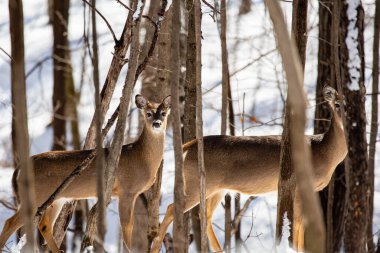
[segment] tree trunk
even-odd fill
[[[348,156],[346,160],[346,169],[348,173],[348,180],[347,185],[349,193],[348,196],[347,213],[344,231],[345,231],[344,248],[346,252],[366,252],[367,238],[366,232],[368,223],[368,195],[369,188],[367,143],[366,136],[365,94],[364,77],[364,43],[363,39],[364,25],[364,11],[360,2],[348,0],[342,6],[340,22],[341,26],[340,36],[341,71],[343,94],[347,102],[346,121],[345,127],[348,138]]]
[[[65,118],[66,92],[67,76],[66,72],[70,71],[70,65],[68,65],[66,60],[68,40],[67,36],[68,34],[67,28],[68,24],[69,4],[69,0],[63,0],[61,1],[54,1],[53,8],[54,13],[53,26],[53,39],[54,37],[53,46],[54,78],[53,99],[53,120],[52,124],[53,128],[53,145],[52,150],[64,150],[66,147],[66,122]]]
[[[97,184],[97,195],[99,208],[98,210],[99,212],[97,218],[97,240],[95,244],[95,250],[100,253],[104,251],[103,247],[106,230],[106,201],[105,197],[106,192],[105,171],[105,157],[103,149],[103,140],[101,134],[103,119],[100,110],[101,105],[99,88],[100,84],[99,79],[99,68],[98,45],[96,22],[96,14],[95,10],[96,6],[96,0],[91,1],[93,7],[91,8],[92,38],[92,54],[93,76],[95,92],[94,96],[95,100],[96,138],[96,147],[97,153],[96,162]]]
[[[156,82],[149,81],[146,86],[143,86],[142,95],[146,95],[151,101],[162,101],[162,98],[166,96],[170,93],[169,88],[170,80],[168,75],[170,67],[170,36],[172,17],[171,19],[172,11],[171,6],[165,14],[164,20],[163,20],[158,38],[157,52],[155,52],[151,65],[157,67],[157,72],[154,77]],[[157,236],[159,227],[159,211],[163,166],[163,161],[157,172],[156,180],[150,190],[146,193],[148,197],[147,212],[148,210],[148,234],[147,238],[148,240],[147,245],[149,249],[153,239]]]
[[[228,192],[225,196],[225,237],[225,241],[224,248],[226,253],[230,253],[231,251],[231,196]]]
[[[290,123],[290,108],[288,99],[287,98],[285,109],[284,129],[282,134],[280,166],[281,167],[280,178],[278,184],[278,198],[277,211],[276,234],[276,239],[278,243],[281,241],[285,212],[291,224],[293,224],[293,206],[296,183],[291,156],[290,133],[289,129]],[[295,42],[301,62],[302,70],[305,66],[306,53],[307,35],[306,37],[307,29],[307,11],[308,1],[298,0],[293,0],[292,25],[292,37]],[[290,243],[293,241],[293,230],[292,228],[289,238]]]
[[[180,122],[179,99],[179,79],[180,71],[179,67],[180,63],[179,46],[179,35],[181,23],[180,22],[180,13],[181,9],[179,1],[174,1],[173,4],[171,41],[171,83],[172,107],[173,131],[173,140],[175,160],[175,174],[174,197],[174,213],[173,244],[174,252],[179,253],[186,251],[186,244],[185,240],[187,240],[185,234],[183,221],[185,204],[184,199],[184,188],[183,167],[182,152],[181,129]]]
[[[303,89],[303,78],[301,61],[297,53],[296,47],[292,42],[289,37],[282,12],[278,2],[273,0],[267,0],[265,1],[269,11],[279,43],[278,44],[284,67],[288,84],[289,107],[292,113],[290,119],[290,139],[292,158],[297,182],[297,186],[302,206],[302,214],[304,218],[305,238],[305,252],[325,252],[325,242],[324,229],[321,210],[313,187],[313,177],[312,168],[310,160],[310,150],[305,138],[304,134],[306,119],[305,111],[306,105]]]
[[[194,0],[194,16],[195,32],[196,52],[195,69],[196,77],[195,81],[196,85],[196,102],[197,100],[196,109],[196,133],[198,153],[198,164],[200,183],[200,205],[199,203],[200,212],[201,230],[200,228],[201,236],[201,253],[208,253],[207,237],[206,232],[207,227],[206,220],[206,175],[204,161],[203,129],[202,108],[202,89],[201,68],[202,64],[201,51],[201,20],[202,16],[200,0]]]
[[[13,145],[14,155],[17,164],[16,168],[20,169],[20,178],[18,183],[22,217],[27,239],[26,245],[24,247],[25,252],[33,252],[35,248],[34,229],[33,221],[35,200],[34,179],[34,173],[32,164],[29,155],[29,141],[28,126],[25,75],[24,44],[23,9],[22,0],[9,0],[9,8],[11,47],[11,53],[12,59],[11,63],[12,103],[12,112],[14,120],[14,141]]]
[[[186,0],[187,22],[187,29],[188,33],[187,35],[186,76],[186,80],[184,89],[185,93],[185,103],[183,119],[183,125],[184,143],[196,139],[196,70],[196,52],[195,29],[194,4],[194,0]],[[197,205],[190,211],[190,214],[184,214],[187,215],[191,215],[192,226],[194,239],[198,251],[202,250],[201,249],[201,235],[200,228],[199,209],[199,205]]]
[[[141,0],[141,3],[137,4],[137,0],[134,3],[135,8],[140,8],[135,11],[131,25],[131,31],[132,37],[129,61],[127,74],[122,92],[122,97],[120,98],[119,113],[118,119],[116,125],[114,137],[110,149],[105,170],[105,201],[106,205],[110,204],[112,191],[115,179],[115,173],[120,156],[121,150],[124,140],[125,123],[129,111],[130,99],[134,85],[137,71],[140,48],[139,42],[140,26],[141,17],[145,2]],[[92,209],[88,218],[86,233],[82,243],[82,250],[89,244],[92,244],[94,237],[93,237],[96,230],[96,225],[99,206],[98,202]]]
[[[376,6],[374,22],[374,32],[373,53],[372,82],[372,86],[371,125],[370,133],[369,156],[368,164],[370,189],[369,200],[369,209],[367,233],[367,248],[369,253],[375,253],[375,247],[373,239],[373,214],[374,196],[375,164],[376,144],[376,140],[378,132],[378,109],[379,77],[379,48],[380,14],[380,1],[378,0],[376,2]]]

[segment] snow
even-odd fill
[[[348,84],[348,88],[351,90],[359,90],[359,85],[361,62],[359,53],[358,48],[358,40],[359,40],[358,36],[357,17],[358,13],[357,9],[360,4],[361,0],[352,0],[346,1],[347,7],[347,14],[349,22],[348,25],[348,33],[345,41],[348,49],[349,58],[348,65],[349,73],[350,77],[350,81]]]
[[[296,253],[296,251],[290,248],[292,247],[289,246],[290,228],[291,224],[289,220],[286,211],[283,218],[283,220],[282,237],[280,243],[276,246],[277,252],[292,253]]]
[[[135,11],[133,15],[133,19],[134,21],[139,18],[141,13],[143,10],[143,0],[138,0],[138,4]]]
[[[21,249],[25,246],[27,240],[26,239],[26,234],[24,234],[20,239],[20,240],[16,245],[12,246],[10,252],[13,253],[21,253]]]
[[[282,99],[286,85],[279,56],[277,52],[270,21],[262,0],[253,0],[252,12],[238,19],[238,7],[235,1],[228,1],[228,38],[230,73],[235,73],[231,78],[233,101],[235,110],[236,134],[242,136],[243,130],[238,116],[245,110],[245,124],[244,135],[281,134],[282,128],[278,125],[255,126],[249,119],[253,115],[261,122],[281,123],[283,104]],[[208,7],[202,5],[203,14],[202,23],[202,45],[203,69],[202,78],[204,97],[203,115],[205,135],[220,133],[221,86],[212,88],[221,82],[221,71],[220,40],[216,24],[208,14],[212,12]],[[52,113],[51,97],[52,93],[52,61],[48,60],[42,64],[40,68],[28,77],[27,83],[29,127],[32,155],[50,150],[52,139],[52,130],[49,125]],[[252,252],[272,252],[276,249],[275,236],[277,193],[270,193],[254,199],[242,220],[242,240]],[[27,73],[37,62],[51,55],[52,30],[48,23],[45,0],[24,1],[26,66]],[[312,133],[315,101],[314,94],[317,73],[318,29],[317,2],[310,1],[309,24],[306,66],[305,71],[305,89],[309,96],[310,107],[307,112],[309,119],[307,133]],[[10,70],[9,59],[0,52],[0,111],[2,117],[0,124],[0,161],[11,162],[11,139]],[[81,70],[81,60],[83,53],[82,36],[87,27],[83,27],[83,11],[81,2],[73,2],[70,11],[69,35],[75,82],[78,90]],[[174,174],[174,160],[172,142],[172,130],[169,128],[166,143],[162,192],[162,202],[160,206],[160,215],[161,221],[168,206],[173,200]],[[88,59],[79,107],[80,133],[83,141],[94,111],[93,90],[90,62]],[[112,57],[113,47],[113,40],[106,25],[98,17],[100,70],[100,81],[104,81]],[[96,5],[110,23],[117,37],[121,34],[128,12],[117,4],[103,0],[99,0]],[[105,247],[108,252],[116,252],[119,238],[119,221],[116,201],[112,201],[107,214],[108,227]],[[0,47],[10,53],[7,2],[0,0],[0,8],[4,10],[0,18]],[[12,201],[11,179],[13,168],[0,168],[0,199]],[[351,39],[346,42],[350,51],[350,75],[354,77],[359,76],[355,70],[358,66],[358,52],[353,40],[357,37],[357,29],[353,20],[350,32]],[[380,172],[376,168],[374,224],[374,233],[380,229]],[[224,232],[217,227],[224,227],[224,209],[220,204],[213,217],[213,226],[220,244],[224,244]],[[123,67],[109,111],[105,118],[109,117],[118,104],[127,67]],[[13,212],[0,205],[0,230]],[[291,3],[281,2],[289,27],[291,22]],[[132,113],[132,137],[137,136],[137,111],[134,107]],[[290,252],[285,234],[277,252]],[[370,45],[373,25],[367,25],[368,37],[365,41]],[[350,20],[356,19],[355,5],[350,5]],[[15,235],[8,242],[8,246],[15,245]],[[139,5],[133,16],[137,15],[141,8],[142,1],[138,1]],[[370,54],[371,46],[366,46],[366,56]],[[241,195],[241,205],[249,196]],[[141,86],[139,81],[135,89],[136,94]],[[196,252],[193,244],[190,252]],[[73,233],[68,232],[70,241]],[[242,71],[241,68],[252,63]]]

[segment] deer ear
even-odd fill
[[[164,107],[169,109],[170,107],[171,109],[171,95],[169,95],[163,99],[162,103],[164,106]]]
[[[135,96],[135,102],[136,106],[140,109],[143,109],[147,107],[148,102],[143,96],[138,94],[138,95]]]
[[[324,99],[327,101],[332,102],[336,100],[336,97],[337,93],[335,89],[329,86],[325,86],[323,91],[324,95]]]

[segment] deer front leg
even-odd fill
[[[0,240],[0,253],[10,236],[18,229],[23,225],[21,214],[20,211],[20,207],[15,214],[13,216],[6,220],[3,229],[1,233]]]
[[[46,210],[38,226],[39,230],[46,241],[47,244],[49,249],[54,253],[59,253],[60,251],[54,239],[53,234],[53,230],[54,224],[58,216],[60,211],[65,203],[65,201],[63,200],[57,200],[49,207]]]
[[[127,248],[127,252],[131,252],[132,246],[132,235],[134,218],[133,217],[133,213],[136,199],[138,195],[139,194],[132,193],[134,194],[128,193],[126,194],[121,195],[123,196],[119,196],[119,213],[120,223],[122,228],[124,243]]]
[[[296,193],[294,199],[294,210],[293,231],[293,247],[298,251],[296,252],[300,252],[304,251],[304,231],[303,222],[302,211],[301,200],[298,192],[296,190]]]

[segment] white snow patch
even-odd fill
[[[351,90],[359,90],[360,69],[361,61],[359,54],[358,47],[358,29],[356,25],[357,23],[357,9],[360,4],[360,0],[353,0],[347,2],[347,16],[349,21],[348,28],[348,33],[345,41],[348,49],[349,58],[348,65],[350,80],[348,87]]]
[[[143,8],[142,9],[143,5],[143,1],[141,0],[137,2],[139,3],[138,4],[136,9],[133,15],[133,19],[134,21],[139,18],[140,14],[141,13]]]
[[[291,253],[295,253],[296,251],[292,249],[290,245],[289,246],[290,228],[291,224],[287,216],[287,215],[286,211],[284,215],[283,222],[282,235],[280,243],[276,246],[277,252]]]
[[[13,245],[11,248],[10,252],[13,253],[20,253],[22,248],[25,246],[27,240],[26,239],[26,234],[24,234],[20,239],[17,245]]]

